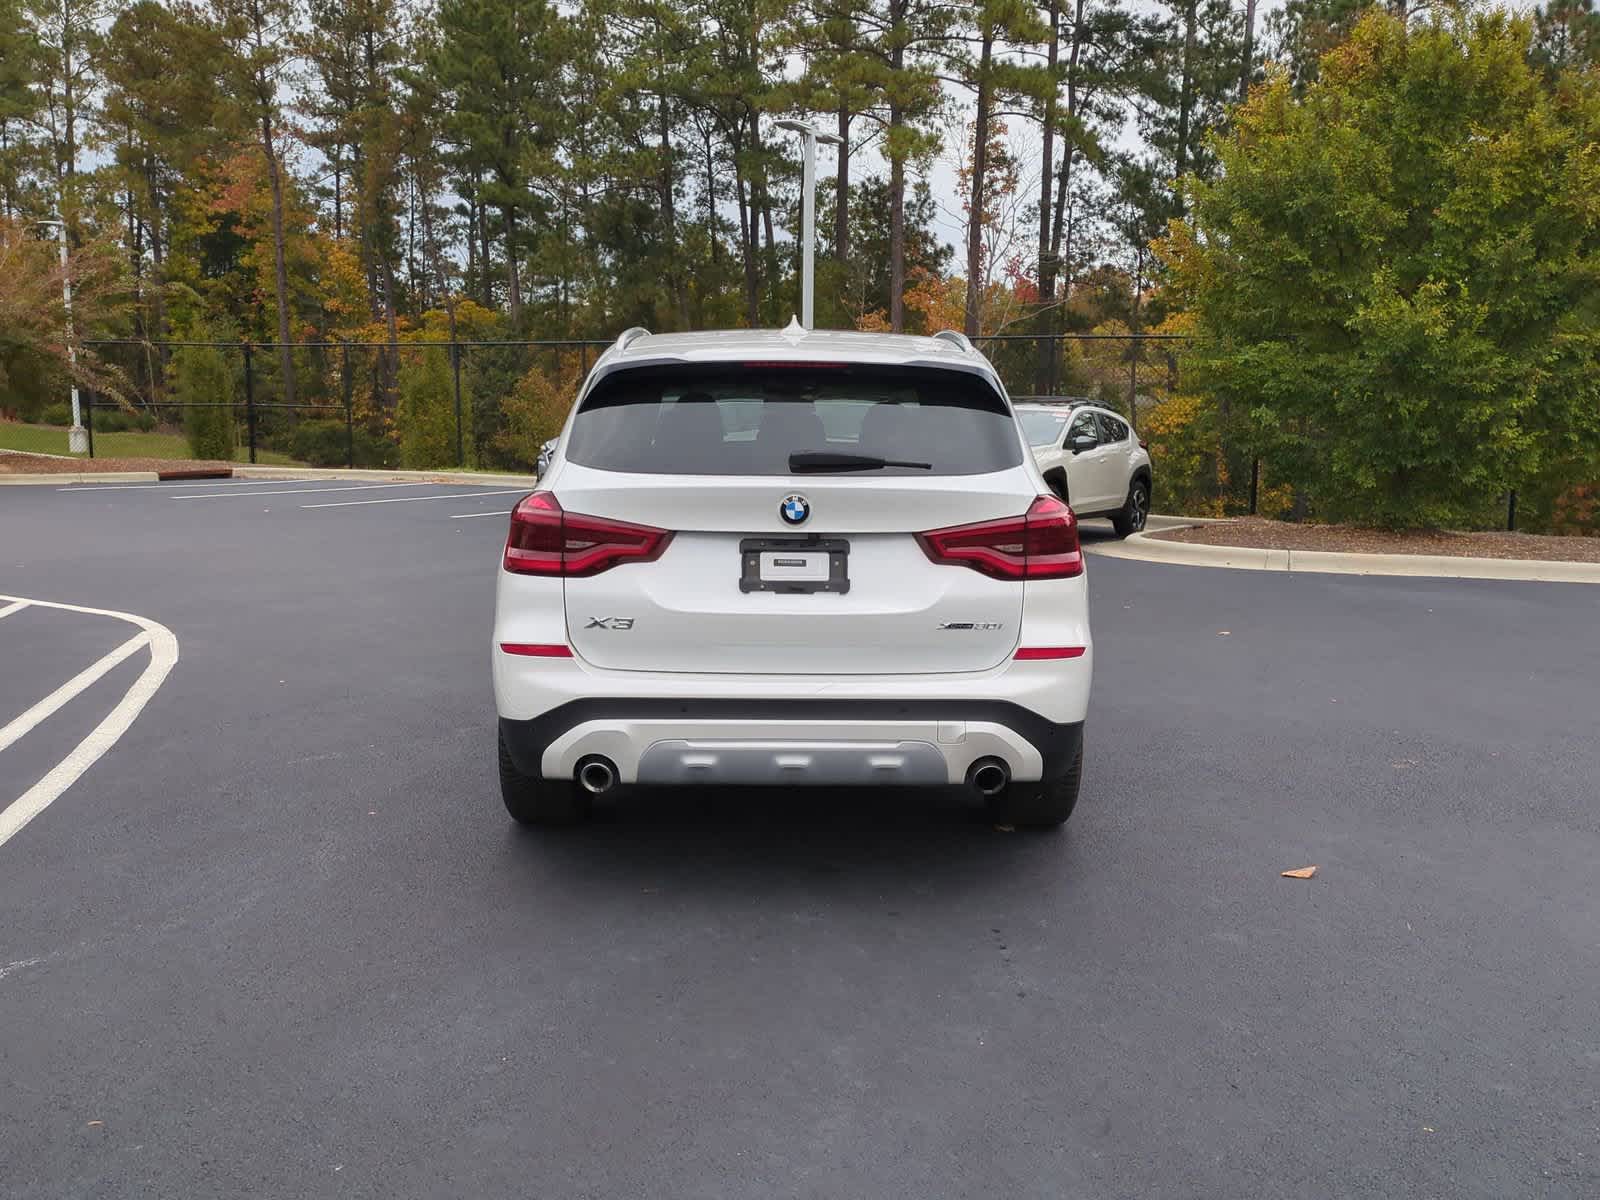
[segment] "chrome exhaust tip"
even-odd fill
[[[968,783],[979,795],[987,798],[995,796],[1005,790],[1010,781],[1009,770],[1004,761],[994,758],[979,760],[970,768],[968,774]]]
[[[610,790],[616,784],[616,770],[610,760],[598,756],[584,759],[577,767],[576,780],[585,791],[593,795],[600,795]]]

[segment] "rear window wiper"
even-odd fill
[[[790,454],[788,462],[790,471],[796,473],[870,470],[890,467],[931,470],[932,463],[890,459],[873,455],[832,452],[798,452]]]

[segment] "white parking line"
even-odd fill
[[[276,490],[256,491],[238,494],[249,497],[320,492],[331,492],[388,489],[403,487],[426,486],[417,482],[398,482],[396,483],[370,484],[351,487],[330,487],[288,488]],[[174,500],[225,498],[230,494],[225,492],[185,494],[168,497]]]
[[[3,751],[135,652],[149,643],[149,633],[140,632],[73,677],[49,695],[0,729],[0,751]]]
[[[0,595],[0,600],[120,619],[139,627],[143,633],[132,641],[148,643],[151,661],[113,709],[78,745],[40,780],[0,812],[0,847],[65,791],[121,738],[169,674],[179,657],[178,641],[166,626],[134,614],[47,601]]]
[[[29,602],[25,601],[17,601],[0,608],[0,619],[10,615],[15,612],[27,607]]]
[[[450,519],[461,519],[477,517],[496,516],[500,516],[509,515],[512,510],[498,510],[487,512],[475,512],[459,514],[453,514]],[[1,617],[5,613],[0,613]]]
[[[516,488],[490,491],[445,494],[416,497],[392,498],[344,502],[324,502],[299,505],[303,508],[318,508],[397,503],[488,496],[502,494],[526,494],[528,488]]]

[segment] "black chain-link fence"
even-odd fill
[[[486,341],[253,343],[209,341],[148,342],[129,340],[91,342],[129,381],[124,403],[85,393],[80,406],[91,441],[90,456],[201,458],[322,466],[529,469],[543,430],[558,425],[578,384],[609,340]],[[67,431],[32,427],[41,445],[15,447],[65,454]]]
[[[197,458],[311,466],[453,468],[528,471],[543,441],[558,432],[582,379],[611,340],[556,340],[255,343],[122,340],[90,342],[124,377],[124,402],[84,393],[80,406],[93,457]],[[1152,334],[1001,334],[972,339],[996,367],[1012,396],[1085,396],[1123,413],[1138,427],[1141,417],[1177,391],[1180,337]],[[6,444],[13,448],[68,453],[65,405],[51,405],[46,423],[7,426]]]

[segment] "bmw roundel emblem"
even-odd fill
[[[791,494],[783,499],[780,505],[780,516],[787,523],[791,525],[798,525],[804,523],[810,515],[810,506],[805,497],[797,494]]]

